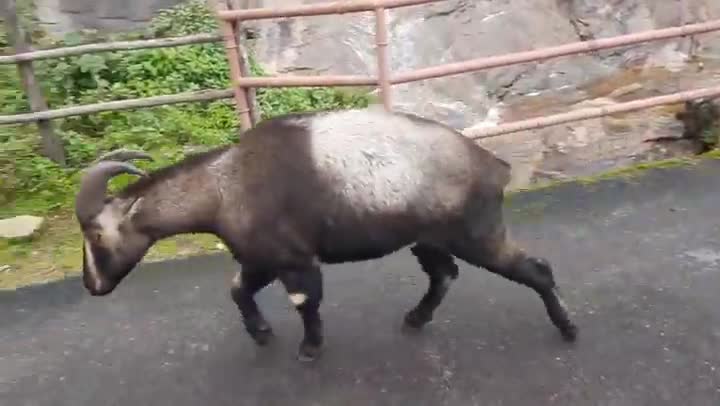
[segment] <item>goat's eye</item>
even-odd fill
[[[102,238],[102,234],[100,233],[96,233],[95,236],[95,240],[96,242],[100,242]]]

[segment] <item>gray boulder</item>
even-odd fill
[[[0,238],[11,239],[22,239],[31,238],[37,234],[42,228],[45,222],[43,217],[24,215],[4,219],[0,219]]]

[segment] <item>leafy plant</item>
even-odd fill
[[[149,31],[155,36],[175,36],[188,35],[202,33],[215,33],[218,29],[217,21],[213,13],[202,0],[190,0],[173,8],[160,11],[149,25]]]

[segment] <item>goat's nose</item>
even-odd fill
[[[104,295],[108,293],[112,290],[112,284],[108,283],[99,277],[88,272],[84,272],[83,283],[87,291],[93,296],[100,296]]]

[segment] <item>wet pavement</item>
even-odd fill
[[[629,181],[615,180],[585,186],[573,184],[514,196],[506,208],[513,234],[531,252],[546,256],[555,266],[556,275],[581,331],[578,343],[566,344],[551,324],[534,292],[462,263],[460,277],[430,325],[420,335],[406,336],[399,329],[403,314],[419,300],[427,283],[407,250],[381,260],[325,267],[326,299],[323,304],[327,343],[323,357],[311,364],[300,364],[293,358],[303,330],[280,285],[273,285],[257,297],[278,337],[273,346],[257,349],[243,330],[227,290],[235,265],[225,255],[144,265],[133,273],[110,297],[91,298],[76,279],[0,294],[0,406],[79,405],[359,405],[719,405],[720,395],[720,161],[708,161],[693,167],[656,170]]]

